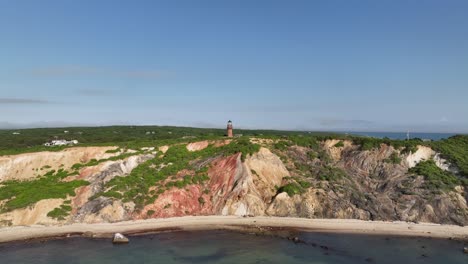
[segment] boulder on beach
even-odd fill
[[[129,239],[122,234],[120,233],[115,233],[113,240],[113,243],[116,244],[129,243]]]

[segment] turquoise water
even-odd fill
[[[306,242],[296,244],[286,239],[269,236],[261,236],[225,231],[198,231],[196,232],[178,232],[130,237],[130,244],[124,245],[114,245],[107,239],[100,240],[81,238],[73,238],[43,242],[12,243],[0,245],[0,263],[21,263],[50,264],[65,263],[69,264],[80,263],[98,263],[102,264],[131,263],[284,263],[425,263],[468,263],[468,255],[462,253],[463,243],[449,240],[352,235],[306,233],[299,233],[297,236]]]

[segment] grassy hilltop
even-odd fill
[[[39,151],[57,151],[67,147],[45,147],[43,144],[54,139],[78,140],[81,146],[118,146],[124,148],[139,148],[149,146],[159,146],[178,143],[193,142],[208,139],[217,139],[225,137],[226,129],[199,128],[166,126],[110,126],[106,127],[83,127],[61,128],[46,128],[11,130],[0,130],[0,156]],[[425,142],[419,139],[405,140],[394,140],[386,138],[382,139],[340,134],[331,132],[314,132],[267,130],[254,130],[236,129],[234,133],[249,137],[254,137],[276,139],[287,139],[295,145],[304,146],[312,146],[325,139],[346,139],[351,140],[363,150],[370,150],[378,147],[382,144],[401,148],[403,153],[415,152],[417,144],[428,146],[442,153],[444,157],[459,166],[461,174],[468,175],[468,135],[459,135],[439,141]],[[275,146],[281,149],[281,144],[291,144],[282,142]],[[21,134],[12,134],[17,131]]]

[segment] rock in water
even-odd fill
[[[463,252],[466,254],[468,254],[468,246],[466,247],[464,247]]]
[[[114,236],[113,241],[114,244],[116,244],[129,243],[129,239],[120,233],[116,233]]]

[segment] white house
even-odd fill
[[[73,140],[69,141],[65,140],[52,140],[51,142],[47,142],[43,145],[46,146],[64,146],[75,145],[79,143],[77,140]]]

